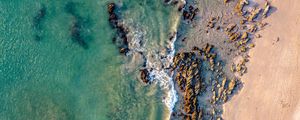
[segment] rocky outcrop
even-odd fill
[[[151,80],[150,82],[150,74],[148,70],[147,69],[144,69],[140,70],[140,79],[141,79],[143,83],[148,84],[150,84]]]
[[[129,33],[129,29],[121,22],[120,17],[117,13],[117,5],[114,3],[109,3],[107,6],[107,11],[109,15],[109,19],[108,19],[110,24],[112,28],[116,29],[117,33],[117,35],[113,38],[113,42],[118,48],[120,53],[126,55],[130,50],[128,46],[128,39],[127,34]]]
[[[189,6],[184,8],[183,10],[182,17],[183,15],[183,20],[192,21],[194,20],[196,16],[199,11],[199,9],[191,5],[189,5]]]
[[[233,93],[233,92],[240,83],[236,78],[229,80],[224,73],[223,66],[221,65],[221,61],[217,60],[217,55],[213,45],[207,44],[202,48],[194,47],[191,52],[183,52],[176,54],[173,60],[174,64],[172,68],[175,72],[174,79],[181,96],[181,100],[179,101],[181,106],[175,113],[174,111],[173,117],[185,119],[189,120],[206,119],[216,119],[221,118],[219,111],[222,111],[221,105],[227,101]],[[204,98],[210,98],[206,102]]]

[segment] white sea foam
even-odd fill
[[[178,35],[175,34],[172,40],[168,41],[167,48],[168,49],[166,53],[161,55],[155,53],[157,52],[149,50],[144,46],[146,45],[141,45],[141,40],[145,40],[143,36],[145,35],[145,32],[141,32],[140,30],[133,32],[129,43],[129,47],[131,50],[131,52],[142,52],[145,56],[147,60],[146,61],[146,67],[149,71],[150,73],[150,79],[152,83],[157,83],[162,89],[165,93],[164,99],[162,100],[167,107],[170,112],[171,113],[177,101],[177,94],[174,85],[172,77],[173,77],[173,72],[169,69],[172,65],[173,60],[175,52],[174,44]],[[160,57],[164,56],[162,59]],[[156,56],[153,58],[151,57]]]
[[[137,52],[142,53],[145,57],[146,61],[146,65],[145,68],[148,69],[151,82],[155,84],[155,83],[159,85],[165,94],[164,94],[162,102],[165,104],[168,109],[170,114],[172,112],[178,99],[177,93],[175,89],[175,86],[173,80],[173,73],[170,69],[173,63],[173,59],[175,54],[175,42],[177,38],[177,34],[178,33],[174,32],[173,37],[171,40],[165,39],[167,40],[167,44],[161,46],[166,47],[166,52],[162,52],[160,51],[164,48],[157,48],[157,46],[151,46],[150,43],[147,47],[147,39],[145,38],[146,32],[146,31],[141,30],[138,25],[134,24],[132,24],[130,20],[128,24],[134,25],[129,29],[132,30],[130,34],[128,34],[128,37],[130,37],[129,42],[129,46],[130,51],[129,55]],[[179,16],[173,19],[175,24],[172,26],[171,31],[176,31],[180,20]]]
[[[133,50],[133,52],[144,52],[145,50],[144,46],[146,45],[141,44],[142,39],[143,40],[147,40],[144,38],[144,35],[147,33],[144,31],[140,30],[136,30],[132,32],[131,35],[132,38],[129,40],[129,46],[128,44],[129,49]],[[142,41],[145,42],[147,41]]]
[[[151,66],[153,69],[150,73],[151,78],[159,84],[162,89],[166,91],[166,94],[163,100],[163,101],[168,108],[171,113],[177,101],[178,100],[177,95],[172,77],[173,77],[173,72],[169,69],[167,69],[171,67],[173,60],[175,52],[174,44],[176,40],[176,35],[174,35],[174,38],[168,43],[168,47],[169,51],[165,58],[159,60],[165,66],[165,68],[161,68],[161,66],[157,66],[157,64],[154,64],[150,62],[147,62],[147,66]]]

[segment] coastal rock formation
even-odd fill
[[[254,8],[250,11],[245,9],[250,3],[246,0],[235,1],[225,0],[224,4],[234,4],[230,10],[230,14],[213,15],[203,19],[207,24],[203,23],[198,25],[204,25],[205,32],[201,33],[201,37],[192,37],[197,40],[190,44],[195,47],[189,46],[188,50],[180,50],[174,57],[172,67],[162,65],[161,69],[168,71],[163,73],[174,73],[173,78],[176,88],[179,93],[179,99],[172,115],[171,119],[190,119],[194,120],[201,119],[222,119],[222,114],[223,110],[222,105],[230,99],[241,87],[243,82],[238,78],[247,72],[246,63],[249,60],[248,51],[255,46],[252,40],[253,37],[257,31],[262,29],[267,24],[261,22],[262,16],[267,16],[269,9],[267,4],[265,8]],[[109,15],[109,21],[112,28],[116,29],[117,33],[116,37],[113,38],[113,42],[118,46],[120,53],[121,53],[126,55],[130,50],[128,46],[129,43],[128,38],[129,29],[122,22],[118,13],[118,7],[114,2],[107,5],[107,11]],[[191,24],[191,28],[197,25],[198,20],[196,16],[200,13],[198,6],[194,2],[186,1],[186,3],[181,3],[175,0],[165,0],[164,3],[176,6],[182,16],[181,18],[183,23]],[[145,63],[140,71],[139,77],[144,84],[150,84],[153,76],[150,77],[151,69]],[[200,38],[207,34],[209,36],[210,32],[214,32],[227,40],[224,40],[212,37],[208,40]],[[174,35],[180,34],[179,39],[182,39],[182,43],[191,39],[179,32]],[[234,62],[236,57],[240,57],[241,59],[239,63]],[[172,41],[175,36],[171,36],[169,40]],[[197,42],[201,42],[200,45],[193,45]],[[162,59],[166,58],[166,56],[158,56]],[[197,30],[196,34],[200,34]],[[142,53],[143,59],[145,56]]]
[[[200,9],[193,7],[195,6],[189,5],[189,7],[185,7],[183,10],[183,11],[182,15],[183,13],[182,17],[183,15],[183,20],[186,20],[193,21],[195,17],[199,10]]]
[[[145,84],[149,84],[151,82],[149,77],[150,75],[149,71],[147,69],[143,69],[141,70],[140,71],[140,77],[141,79]]]
[[[173,118],[176,119],[196,120],[205,119],[221,119],[221,113],[222,109],[221,105],[227,101],[231,97],[234,92],[233,91],[238,89],[240,82],[237,78],[227,79],[227,77],[224,73],[224,70],[222,65],[222,61],[217,59],[217,55],[213,45],[207,44],[204,48],[193,47],[192,51],[188,52],[181,52],[176,54],[173,61],[174,64],[172,68],[175,71],[174,80],[177,86],[178,91],[180,91],[180,105],[178,109],[173,114]]]
[[[185,49],[180,51],[174,58],[174,70],[175,72],[174,79],[181,98],[171,119],[218,119],[222,119],[223,104],[229,100],[242,87],[242,83],[240,77],[247,72],[246,64],[249,60],[248,51],[255,46],[253,39],[257,31],[262,29],[268,24],[261,21],[263,20],[270,10],[270,6],[267,1],[264,7],[265,8],[255,7],[247,0],[229,1],[225,0],[224,3],[230,7],[225,8],[224,12],[216,12],[217,15],[208,15],[205,17],[201,16],[201,11],[204,15],[207,10],[200,10],[200,16],[205,20],[194,20],[191,26],[193,30],[197,31],[191,35],[183,38],[185,41],[180,42],[180,43],[189,45]],[[205,28],[204,32],[198,32],[197,30],[202,31],[204,26]],[[193,50],[189,51],[190,47]]]
[[[107,10],[109,15],[109,19],[108,19],[111,26],[113,28],[117,30],[117,34],[116,37],[113,38],[113,42],[118,48],[120,53],[126,55],[129,51],[130,49],[128,47],[128,39],[127,34],[129,33],[129,29],[121,22],[120,17],[117,13],[117,5],[114,3],[109,3],[107,6]]]

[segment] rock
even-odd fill
[[[129,50],[128,48],[120,48],[119,52],[122,54],[125,54],[130,51]]]
[[[123,24],[118,21],[120,21],[119,18],[116,13],[116,7],[117,7],[115,3],[109,3],[107,7],[107,9],[109,16],[109,22],[112,28],[116,29],[117,30],[117,34],[116,36],[121,39],[117,39],[116,37],[113,37],[113,41],[115,44],[120,43],[122,44],[118,45],[119,51],[122,54],[126,55],[130,50],[128,46],[128,40],[127,35],[129,32],[128,28],[123,25]],[[121,41],[116,41],[119,40]]]
[[[140,71],[140,77],[141,79],[144,83],[149,84],[150,82],[149,74],[150,74],[148,70],[147,69],[143,69],[141,70]]]
[[[252,32],[252,33],[257,31],[257,26],[255,25],[251,25],[248,31],[248,32]]]
[[[209,26],[207,27],[211,28],[214,28],[215,27],[215,23],[211,23],[207,25]]]
[[[246,52],[246,47],[245,46],[241,46],[240,49],[241,52]]]
[[[234,72],[232,73],[236,72],[236,68],[234,63],[233,62],[230,68],[231,72]]]
[[[230,36],[228,37],[230,37],[230,41],[236,41],[240,36],[240,34],[239,33],[235,33]]]
[[[242,25],[246,23],[246,20],[242,19],[244,20],[240,20],[240,24]]]
[[[193,21],[193,20],[198,12],[200,10],[198,8],[194,8],[194,7],[190,5],[188,9],[189,10],[183,10],[183,15],[182,15],[184,20],[188,20]]]
[[[113,14],[116,7],[115,3],[109,3],[108,6],[108,12],[109,14]]]
[[[250,44],[249,45],[250,48],[254,48],[256,46],[252,43]]]
[[[193,51],[197,51],[200,50],[198,47],[194,46],[192,49]]]
[[[262,35],[258,34],[254,36],[257,38],[261,38],[261,36]]]
[[[227,93],[230,94],[232,94],[232,91],[236,85],[236,83],[234,79],[230,80],[230,81],[228,85]]]
[[[216,30],[220,30],[221,28],[222,27],[218,26],[217,25]]]
[[[266,2],[264,6],[264,10],[262,16],[264,17],[262,18],[266,18],[268,13],[270,10],[270,6],[268,2]]]
[[[235,7],[235,12],[239,14],[237,15],[243,16],[244,14],[243,10],[244,6],[249,4],[248,0],[238,0],[238,1]]]
[[[211,50],[213,47],[212,45],[208,44],[207,43],[204,49],[205,53],[208,54]]]
[[[259,8],[256,8],[255,10],[251,12],[249,18],[248,16],[248,21],[251,22],[256,18],[261,11],[263,9]]]
[[[248,33],[246,32],[244,32],[241,37],[241,39],[245,39],[248,38]]]
[[[118,18],[115,12],[116,7],[115,3],[109,3],[107,9],[107,10],[109,14],[109,19],[110,25],[114,28],[116,28],[118,24]]]
[[[229,24],[226,28],[225,31],[230,32],[237,26],[236,24],[232,23],[233,24]]]

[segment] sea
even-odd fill
[[[177,96],[172,79],[172,72],[168,69],[176,51],[174,44],[180,24],[180,14],[177,7],[164,3],[164,0],[0,0],[0,120],[163,120],[168,119],[177,101]],[[123,23],[130,31],[128,35],[130,52],[125,55],[119,53],[119,50],[112,40],[118,32],[110,26],[108,19],[107,5],[112,2],[116,4]],[[151,84],[144,84],[139,78],[140,70],[145,68],[150,70]],[[144,58],[139,55],[143,52]]]

